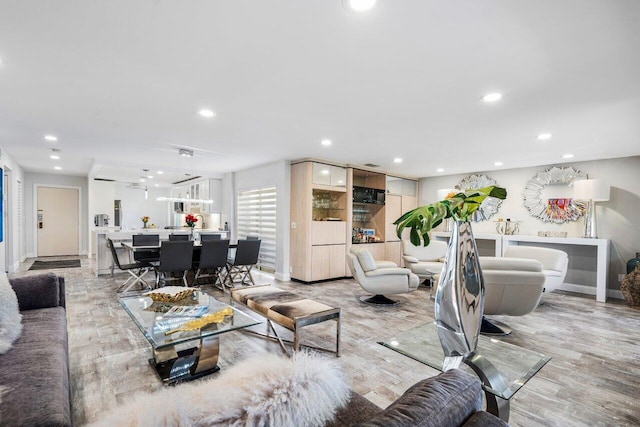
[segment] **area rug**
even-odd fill
[[[81,263],[79,259],[73,259],[69,260],[43,261],[35,260],[29,270],[42,270],[62,268],[81,268]]]

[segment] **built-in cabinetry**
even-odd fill
[[[291,165],[291,246],[291,278],[302,281],[309,282],[341,277],[345,276],[346,241],[347,233],[347,211],[346,168],[315,162],[308,161]]]
[[[415,180],[389,176],[381,172],[361,169],[356,167],[345,167],[309,160],[292,163],[291,171],[291,278],[305,282],[343,277],[350,274],[346,266],[346,252],[355,246],[368,249],[376,260],[392,260],[401,266],[401,240],[396,236],[393,222],[403,214],[417,206],[417,184]]]
[[[213,200],[213,204],[209,204],[196,202],[186,202],[184,206],[184,212],[216,213],[221,213],[221,202],[222,184],[221,180],[215,179],[204,179],[187,182],[173,187],[171,191],[171,196],[175,197],[199,200]]]

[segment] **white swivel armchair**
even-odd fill
[[[418,277],[406,268],[400,268],[394,263],[390,261],[375,261],[369,251],[365,249],[352,249],[351,253],[347,253],[347,262],[350,270],[354,278],[365,291],[374,294],[374,296],[364,296],[359,299],[363,302],[373,304],[379,304],[394,305],[398,303],[384,296],[390,294],[397,294],[413,292],[417,289],[420,281]]]
[[[568,267],[568,256],[566,252],[560,250],[540,247],[524,246],[508,246],[504,252],[504,257],[517,258],[526,258],[538,260],[543,266],[543,272],[545,276],[544,293],[548,294],[561,286],[566,276]]]
[[[403,250],[403,258],[406,266],[423,281],[431,279],[434,274],[439,274],[441,273],[448,247],[447,243],[441,241],[431,240],[428,246],[415,246],[408,240],[402,240]]]
[[[480,257],[480,261],[485,287],[484,315],[498,315],[523,316],[533,311],[537,307],[541,297],[545,280],[542,263],[534,259],[495,257]],[[481,333],[488,335],[507,335],[512,332],[509,327],[495,320],[490,321],[485,317],[482,322]]]

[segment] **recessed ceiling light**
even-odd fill
[[[54,142],[58,140],[58,138],[56,136],[52,135],[45,135],[44,138],[45,140]]]
[[[142,178],[140,178],[140,182],[146,182],[146,179]]]
[[[162,175],[164,172],[159,170],[157,172],[158,175]]]
[[[444,172],[444,169],[443,168],[439,168],[438,167],[437,172],[442,173],[440,172]]]
[[[495,166],[502,166],[503,164],[503,162],[497,161],[499,162],[495,162],[494,165]]]
[[[395,163],[402,163],[403,159],[401,158],[394,158],[393,161]]]
[[[153,176],[152,175],[148,175],[147,178],[149,179],[153,179]]]
[[[60,156],[55,154],[53,154],[49,156],[51,157],[49,158],[56,160],[60,159]]]
[[[207,109],[200,109],[198,112],[198,114],[202,116],[202,117],[211,118],[217,115],[216,114],[214,111]]]
[[[322,145],[324,146],[328,146],[332,145],[332,141],[328,139],[323,139],[321,142]]]
[[[321,174],[324,175],[329,175],[330,171],[327,169],[323,169],[322,171],[321,169]]]
[[[57,170],[61,170],[63,169],[59,166],[55,166],[54,169]]]
[[[573,156],[575,155],[569,153],[567,154],[562,155],[562,158],[567,159],[575,157]]]
[[[376,4],[376,0],[345,0],[344,3],[347,7],[354,11],[358,12],[362,12],[367,11],[373,8]]]
[[[498,101],[502,98],[502,94],[498,93],[490,93],[483,96],[482,100],[489,103]]]
[[[159,184],[155,183],[157,184],[154,184],[154,187],[159,187]]]
[[[537,136],[538,141],[539,140],[547,140],[551,139],[553,135],[550,133],[542,133]]]

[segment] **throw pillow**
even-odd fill
[[[183,384],[151,394],[137,395],[118,408],[113,408],[92,426],[191,426],[276,426],[280,427],[321,426],[333,418],[337,409],[347,403],[350,393],[345,377],[337,362],[332,358],[314,356],[300,351],[291,359],[272,354],[262,355],[238,363],[219,376],[203,381]]]
[[[370,252],[366,249],[362,249],[357,252],[356,255],[364,272],[372,271],[376,269],[376,263],[373,257]]]
[[[0,271],[0,354],[4,354],[12,348],[14,341],[18,339],[22,331],[22,315],[20,314],[17,297],[7,278],[6,273]]]

